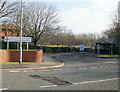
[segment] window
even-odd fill
[[[8,29],[9,32],[12,32],[12,29]]]
[[[7,29],[2,29],[2,32],[5,32],[6,30]]]

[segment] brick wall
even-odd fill
[[[0,62],[18,62],[19,61],[19,57],[20,51],[16,50],[0,50]],[[31,51],[33,50],[29,51],[23,51],[23,58],[22,56],[23,62],[42,62],[42,50],[36,51]]]

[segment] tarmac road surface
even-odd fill
[[[2,86],[1,90],[118,90],[118,59],[114,58],[96,58],[94,54],[71,54],[67,55],[62,55],[52,56],[56,59],[61,61],[65,63],[65,66],[63,67],[51,69],[33,70],[13,71],[15,70],[9,71],[3,71],[2,76]]]

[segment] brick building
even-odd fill
[[[0,36],[4,37],[5,36],[17,36],[16,29],[16,28],[17,27],[13,26],[3,24],[1,25],[0,26]]]
[[[5,39],[4,38],[4,36],[17,36],[16,29],[16,27],[14,26],[2,24],[1,26],[0,24],[0,37],[3,39],[0,39],[1,40]]]

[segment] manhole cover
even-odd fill
[[[56,85],[70,85],[73,84],[67,81],[63,80],[62,80],[58,78],[54,77],[44,77],[37,75],[31,75],[29,76],[37,79],[41,79],[52,83]]]

